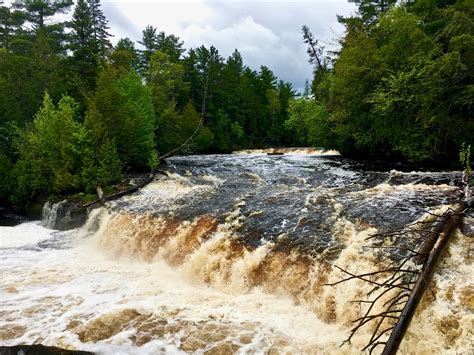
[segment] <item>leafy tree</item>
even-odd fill
[[[18,206],[40,195],[86,190],[91,192],[98,186],[111,184],[119,180],[123,169],[155,168],[158,162],[155,144],[164,154],[193,138],[182,153],[194,151],[225,152],[242,147],[289,142],[283,123],[287,118],[288,105],[294,93],[289,83],[279,82],[271,70],[263,65],[259,72],[246,67],[237,49],[225,62],[215,47],[191,49],[184,56],[183,42],[176,36],[149,26],[143,31],[142,51],[137,50],[134,42],[127,38],[121,39],[111,52],[107,20],[102,12],[99,0],[78,0],[68,26],[70,30],[66,35],[64,29],[65,23],[57,21],[56,15],[66,13],[71,9],[72,1],[25,0],[0,9],[0,133],[0,200],[9,196]],[[19,189],[12,191],[13,181],[18,181]]]
[[[159,118],[158,127],[158,146],[160,151],[164,153],[171,151],[171,150],[180,146],[192,135],[200,123],[201,117],[196,111],[191,103],[189,102],[180,113],[173,104],[169,105],[162,113]],[[183,152],[190,152],[194,150],[205,150],[211,146],[214,136],[208,127],[202,127],[190,146],[186,147],[187,151]]]
[[[361,18],[364,22],[368,24],[372,24],[378,20],[380,16],[386,12],[390,7],[396,3],[396,0],[348,0],[354,3],[358,6],[358,13]]]
[[[184,68],[182,64],[174,63],[168,55],[160,51],[158,51],[152,56],[150,65],[148,86],[149,86],[153,95],[154,104],[157,112],[160,112],[171,104],[178,102],[179,98],[186,95],[189,87],[184,78]]]
[[[372,1],[357,1],[359,8],[359,17],[343,19],[346,29],[346,35],[342,42],[342,48],[334,64],[313,88],[317,103],[324,106],[328,114],[324,120],[317,123],[327,130],[327,136],[331,138],[334,146],[346,154],[370,156],[416,161],[440,159],[448,159],[456,155],[461,141],[471,142],[473,134],[472,103],[473,57],[473,8],[464,1],[421,0],[413,3],[395,5],[393,1],[378,2]]]
[[[80,187],[80,174],[81,148],[85,133],[83,129],[74,119],[76,113],[77,105],[72,98],[65,96],[60,100],[57,106],[54,105],[49,95],[45,94],[43,104],[36,115],[32,125],[23,132],[18,143],[19,158],[14,167],[13,174],[17,183],[17,188],[13,196],[13,202],[21,205],[27,200],[39,194],[57,193],[74,190]]]
[[[140,168],[146,167],[155,147],[154,137],[155,117],[150,89],[143,85],[142,81],[138,74],[132,71],[120,75],[114,67],[108,66],[98,76],[97,87],[91,104],[95,105],[100,114],[101,126],[106,128],[102,131],[105,139],[115,142],[120,160],[125,164],[131,167]]]
[[[302,146],[331,147],[333,143],[331,136],[327,134],[332,130],[329,126],[328,114],[323,105],[312,99],[307,97],[303,97],[290,101],[289,106],[289,117],[284,124],[289,131],[292,138],[292,143]]]
[[[6,204],[11,194],[11,189],[12,191],[11,184],[12,186],[11,179],[11,172],[13,165],[10,159],[4,154],[0,152],[0,204]]]

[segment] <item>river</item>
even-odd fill
[[[347,345],[340,346],[350,333],[353,320],[361,316],[362,307],[352,301],[361,297],[371,286],[357,280],[330,286],[325,285],[345,277],[334,265],[356,272],[375,270],[386,260],[367,246],[366,238],[374,233],[419,220],[429,212],[437,212],[456,201],[460,172],[401,172],[313,151],[271,156],[257,152],[228,155],[174,157],[166,160],[169,177],[160,176],[140,192],[110,203],[109,209],[100,208],[92,211],[84,227],[68,231],[57,231],[46,228],[40,221],[30,221],[14,226],[0,227],[0,345],[10,345],[38,343],[70,349],[86,350],[104,354],[155,354],[159,353],[240,354],[343,354],[358,353],[366,344],[371,334],[371,326],[362,328]],[[472,214],[456,232],[401,346],[401,354],[466,354],[474,352],[474,330],[473,240],[474,220]]]

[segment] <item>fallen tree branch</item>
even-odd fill
[[[426,261],[425,266],[420,274],[408,300],[399,318],[397,323],[388,340],[382,353],[384,355],[390,355],[396,353],[410,323],[418,304],[422,297],[433,274],[439,258],[448,242],[453,230],[459,225],[462,216],[468,209],[472,207],[474,199],[462,202],[454,212],[447,216],[447,220],[445,226],[441,231]]]
[[[106,202],[114,200],[124,196],[135,192],[141,189],[147,185],[152,181],[153,181],[156,174],[155,172],[152,172],[144,181],[126,190],[106,196],[104,195],[99,185],[97,188],[99,198],[82,206],[85,208],[92,206],[98,203],[105,204]],[[168,176],[165,172],[159,172],[162,174]]]
[[[360,318],[354,320],[355,327],[351,329],[351,334],[342,345],[349,342],[358,330],[372,321],[377,321],[370,339],[363,350],[369,350],[371,354],[379,346],[384,345],[383,355],[395,354],[404,336],[418,304],[426,290],[440,256],[448,243],[450,236],[465,214],[474,204],[474,199],[467,194],[465,199],[455,208],[449,208],[442,214],[427,213],[435,218],[435,220],[426,220],[413,223],[405,227],[401,227],[394,230],[375,234],[366,239],[380,244],[365,247],[381,250],[393,250],[397,253],[387,267],[381,270],[359,274],[354,274],[336,265],[334,266],[349,276],[338,281],[328,284],[333,286],[353,279],[357,279],[375,286],[367,294],[368,299],[353,301],[367,307]],[[402,242],[402,246],[394,245],[382,245],[387,240],[392,242],[393,238]],[[383,311],[373,314],[376,304],[380,304]],[[385,341],[380,340],[390,333],[389,339]],[[384,274],[391,275],[385,278]]]

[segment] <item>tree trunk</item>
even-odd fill
[[[438,236],[436,241],[421,272],[406,304],[405,305],[396,325],[389,338],[381,355],[391,355],[396,353],[404,336],[414,314],[417,306],[423,295],[431,279],[440,256],[446,246],[453,231],[459,224],[463,215],[474,203],[472,198],[461,203],[455,210],[450,212],[442,229]]]

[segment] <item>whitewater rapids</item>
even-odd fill
[[[372,327],[363,328],[349,344],[339,347],[349,334],[353,320],[361,316],[363,310],[351,301],[362,297],[371,287],[358,281],[346,282],[333,287],[324,286],[343,277],[334,264],[356,273],[370,271],[380,266],[380,258],[365,248],[367,237],[379,230],[415,221],[426,213],[448,207],[456,198],[458,173],[398,172],[362,166],[341,158],[314,155],[270,156],[247,154],[232,156],[202,156],[168,159],[170,178],[160,177],[141,192],[112,203],[109,209],[92,210],[85,227],[65,232],[47,229],[38,222],[30,222],[11,227],[0,227],[0,345],[13,345],[38,343],[70,349],[86,350],[104,354],[155,354],[160,353],[239,354],[346,354],[359,353],[370,338]],[[474,352],[474,286],[472,281],[473,261],[473,216],[456,232],[401,346],[401,354],[468,354]]]

